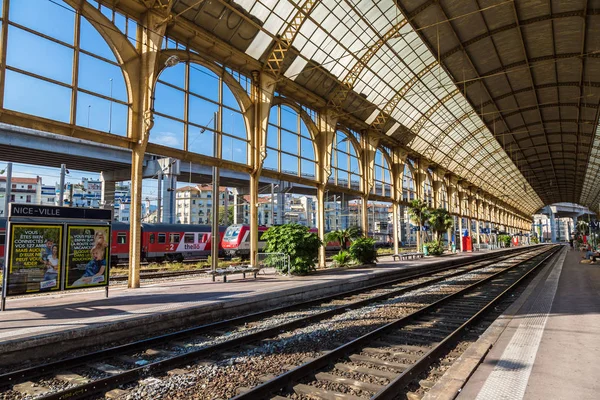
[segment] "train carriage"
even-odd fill
[[[238,224],[229,226],[225,232],[225,234],[222,238],[222,248],[226,254],[232,257],[236,257],[249,258],[250,250],[250,229],[249,225]],[[264,251],[267,242],[261,239],[270,227],[265,226],[258,226],[258,252]],[[328,242],[326,245],[326,251],[339,251],[340,247],[339,242]],[[318,233],[318,229],[312,227],[309,231],[316,234]]]
[[[143,245],[142,252],[144,257],[148,260],[175,260],[180,261],[187,258],[196,258],[205,257],[211,254],[211,245],[212,237],[210,225],[165,224],[142,224],[142,241]],[[219,227],[220,235],[219,241],[220,243],[227,227]]]

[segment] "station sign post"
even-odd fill
[[[108,298],[112,210],[63,207],[10,203],[6,241],[6,254],[3,277],[1,311],[5,310],[7,296],[23,295],[91,287],[105,287],[105,294]]]

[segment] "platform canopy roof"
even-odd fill
[[[257,61],[283,81],[291,81],[324,99],[329,107],[337,110],[341,120],[350,118],[381,133],[387,145],[401,145],[464,178],[529,215],[546,203],[573,201],[592,206],[597,204],[598,185],[595,181],[600,165],[600,143],[596,143],[598,114],[600,21],[597,16],[598,0],[583,1],[553,0],[546,1],[470,0],[459,1],[399,0],[175,0],[173,12],[219,37]]]

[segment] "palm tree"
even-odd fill
[[[408,206],[408,212],[411,217],[412,221],[419,226],[419,233],[418,238],[420,239],[418,245],[420,250],[423,240],[422,233],[424,224],[429,218],[429,209],[426,203],[419,199],[415,199],[410,202]]]
[[[356,226],[352,226],[345,229],[342,229],[329,232],[325,235],[325,242],[339,242],[342,250],[347,250],[347,243],[352,240],[356,239],[362,236],[362,229]]]
[[[435,240],[439,242],[442,234],[452,227],[454,222],[452,216],[448,212],[448,211],[442,208],[438,208],[431,211],[428,221],[431,229],[436,235]]]

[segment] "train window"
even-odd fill
[[[180,234],[175,234],[171,233],[170,236],[170,243],[179,243],[180,241]]]
[[[150,242],[151,244],[155,243],[155,236],[154,234],[150,234]]]
[[[184,243],[194,243],[194,234],[192,233],[186,233],[184,236]]]
[[[159,244],[163,243],[162,244],[166,243],[166,234],[164,233],[159,233],[158,236],[158,242]]]
[[[127,242],[126,233],[118,233],[117,236],[117,244],[126,244]]]
[[[1,234],[0,232],[0,245],[5,245],[6,235],[3,231]]]
[[[263,235],[268,231],[262,231],[264,232],[259,232],[259,234],[258,241],[262,241],[263,239],[262,240]]]

